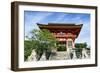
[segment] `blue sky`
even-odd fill
[[[35,24],[37,23],[41,23],[45,24],[52,23],[72,23],[79,24],[83,24],[83,26],[79,35],[75,42],[77,43],[81,43],[85,42],[89,43],[87,44],[90,45],[90,14],[78,13],[71,13],[57,12],[51,12],[37,11],[24,11],[24,18],[25,32],[24,31],[25,36],[30,36],[30,32],[34,29],[39,29],[37,25]]]

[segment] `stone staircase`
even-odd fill
[[[67,58],[67,52],[65,51],[59,51],[61,52],[56,52],[55,55],[51,54],[50,59],[51,60],[66,60]]]

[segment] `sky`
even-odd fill
[[[73,23],[77,25],[78,24],[83,24],[83,26],[80,33],[78,37],[75,41],[75,43],[82,43],[86,42],[88,45],[89,47],[90,45],[90,41],[91,43],[90,38],[90,14],[84,13],[71,13],[57,12],[51,12],[37,11],[24,11],[24,25],[25,29],[24,27],[25,31],[24,32],[25,36],[30,36],[31,35],[30,32],[34,29],[39,29],[37,25],[37,23],[47,24],[50,23]]]

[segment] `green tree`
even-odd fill
[[[32,48],[32,42],[28,40],[25,40],[24,43],[24,60],[27,60],[28,56],[31,54]]]
[[[49,30],[45,29],[41,30],[32,30],[31,35],[32,35],[30,39],[29,37],[29,41],[31,41],[31,44],[30,42],[28,46],[26,43],[25,43],[27,47],[26,48],[30,50],[29,53],[25,48],[25,52],[26,56],[25,54],[25,60],[30,53],[30,51],[32,51],[32,49],[35,49],[37,54],[37,60],[40,60],[41,57],[44,52],[46,56],[46,60],[47,58],[48,60],[52,50],[53,49],[57,46],[55,44],[57,40],[56,39]],[[26,53],[28,52],[28,54]],[[30,48],[31,49],[29,49],[29,48]]]
[[[85,48],[87,48],[87,43],[86,42],[84,43],[77,43],[76,42],[75,47],[80,49]]]

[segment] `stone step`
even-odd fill
[[[66,60],[67,58],[67,52],[65,51],[63,52],[56,52],[56,55],[52,55],[50,56],[50,60]]]

